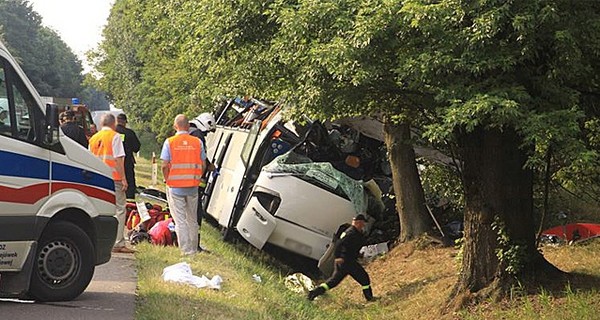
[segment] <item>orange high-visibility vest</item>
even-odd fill
[[[201,152],[201,140],[188,134],[178,134],[168,139],[171,158],[170,164],[169,175],[166,180],[169,187],[197,187],[200,183],[203,171],[203,163],[200,156]]]
[[[122,177],[117,170],[117,163],[113,153],[112,142],[117,132],[113,130],[100,130],[94,135],[90,138],[89,143],[90,151],[99,158],[112,169],[112,176],[115,181],[121,181]]]

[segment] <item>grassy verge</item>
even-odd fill
[[[201,229],[202,245],[210,249],[212,253],[201,253],[191,258],[182,258],[177,248],[146,245],[139,246],[136,255],[138,279],[136,319],[361,319],[566,319],[597,319],[600,312],[600,240],[579,246],[544,247],[544,254],[548,260],[564,271],[581,275],[580,281],[554,291],[541,290],[538,294],[528,295],[515,288],[513,297],[500,303],[485,301],[475,307],[459,312],[442,312],[444,305],[457,276],[456,248],[428,248],[416,251],[413,244],[401,245],[368,266],[375,294],[381,299],[373,303],[364,303],[359,285],[350,279],[344,280],[341,285],[313,302],[307,301],[304,295],[294,293],[284,287],[283,280],[292,271],[267,255],[244,243],[236,244],[226,243],[221,240],[219,231],[205,222]],[[163,268],[182,261],[189,262],[195,275],[220,275],[224,280],[221,290],[199,289],[184,285],[162,282],[161,275]],[[140,171],[149,172],[149,161],[141,159],[138,165],[140,185],[148,185],[149,174],[141,175]],[[259,274],[263,282],[257,283],[251,278],[253,274]]]
[[[201,230],[203,246],[210,249],[212,253],[201,253],[191,258],[181,258],[178,248],[146,245],[142,246],[136,256],[138,275],[138,297],[136,311],[136,319],[289,319],[310,319],[323,318],[327,316],[324,311],[312,305],[301,296],[284,289],[282,277],[286,272],[278,268],[278,264],[266,256],[246,246],[237,246],[222,242],[216,229],[205,224]],[[199,289],[183,285],[162,282],[161,275],[163,268],[181,261],[187,261],[196,275],[206,275],[210,277],[219,274],[224,279],[221,290]],[[259,274],[262,280],[260,283],[253,281],[252,274]]]
[[[236,245],[222,242],[218,231],[210,225],[204,224],[201,231],[203,244],[213,252],[199,254],[192,258],[182,258],[177,248],[142,245],[137,255],[138,284],[136,314],[136,319],[164,319],[167,314],[170,319],[401,319],[596,319],[600,311],[600,294],[591,284],[585,289],[569,286],[560,291],[551,292],[543,291],[536,295],[524,295],[516,289],[513,298],[501,303],[486,302],[462,312],[441,314],[441,309],[457,274],[453,266],[453,249],[428,249],[411,252],[410,246],[403,246],[395,250],[387,257],[369,265],[368,270],[372,277],[376,295],[382,298],[374,303],[364,303],[358,285],[348,278],[339,287],[313,302],[307,301],[303,295],[294,293],[285,288],[282,280],[290,271],[264,254],[244,244]],[[567,271],[585,273],[597,281],[600,277],[600,265],[597,253],[600,249],[600,242],[584,247],[566,247],[552,250],[549,257],[568,260],[552,262]],[[224,280],[221,290],[200,289],[161,281],[162,268],[181,261],[190,262],[195,275],[220,275]],[[253,273],[260,275],[263,282],[257,283],[252,278]],[[580,257],[585,260],[575,262]]]
[[[544,247],[544,254],[547,259],[562,270],[574,275],[572,282],[564,287],[551,291],[541,289],[539,294],[533,295],[524,295],[516,287],[513,298],[498,304],[488,302],[460,313],[463,319],[480,319],[484,317],[490,319],[554,319],[558,320],[567,319],[599,319],[600,309],[600,241],[597,239],[587,244],[573,246],[551,247]]]
[[[136,158],[136,165],[135,169],[136,179],[136,183],[138,186],[151,187],[164,191],[163,177],[162,172],[160,168],[160,152],[157,152],[156,158],[155,160],[157,164],[157,184],[153,186],[151,178],[152,172],[152,164],[151,160],[144,158]]]

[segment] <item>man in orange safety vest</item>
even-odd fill
[[[124,237],[124,230],[126,213],[126,191],[128,186],[124,169],[124,160],[125,154],[121,137],[116,131],[116,121],[115,116],[109,113],[104,115],[100,121],[103,128],[92,136],[89,141],[89,150],[112,169],[112,175],[115,185],[116,211],[116,215],[118,222],[117,236],[113,252],[128,253],[132,253],[135,251],[126,247],[126,241]]]
[[[175,221],[175,229],[180,249],[184,255],[191,255],[198,252],[198,226],[197,217],[198,195],[197,189],[206,166],[206,155],[199,138],[189,135],[189,121],[185,115],[180,114],[175,117],[174,127],[177,131],[175,135],[169,138],[164,142],[161,153],[162,164],[161,168],[167,185],[167,195],[171,214]]]

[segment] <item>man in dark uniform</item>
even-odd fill
[[[133,153],[140,151],[141,144],[137,136],[134,131],[126,127],[127,122],[127,118],[125,114],[122,113],[117,116],[117,124],[116,131],[121,135],[125,152],[125,158],[124,162],[125,174],[127,180],[128,186],[126,193],[127,199],[135,199],[136,188],[135,173],[135,159]]]
[[[367,301],[373,301],[373,296],[369,276],[365,270],[358,262],[359,252],[366,242],[366,238],[364,234],[366,219],[364,215],[358,214],[352,221],[352,225],[341,234],[340,240],[336,242],[334,271],[331,277],[327,281],[308,293],[308,299],[312,301],[318,296],[335,287],[348,275],[358,282],[362,287],[363,294]]]
[[[64,121],[61,125],[61,129],[65,135],[78,143],[87,149],[88,147],[88,141],[83,128],[78,125],[75,118],[75,114],[72,110],[68,110],[64,112],[63,121]]]

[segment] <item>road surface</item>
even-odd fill
[[[40,303],[35,303],[31,301],[16,301],[4,299],[0,299],[0,319],[37,320],[69,320],[73,319],[100,320],[134,320],[135,294],[136,285],[135,262],[133,255],[129,254],[113,254],[111,260],[106,264],[97,267],[92,281],[84,293],[74,300],[66,302]]]

